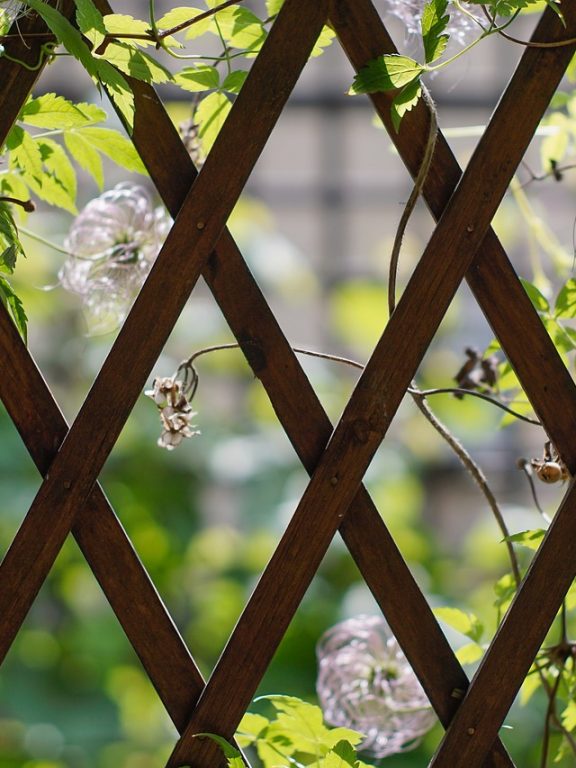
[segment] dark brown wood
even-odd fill
[[[466,279],[503,349],[518,375],[535,409],[566,463],[572,470],[576,470],[576,446],[570,425],[576,422],[576,390],[572,377],[558,354],[494,232],[490,229],[466,275]],[[332,24],[353,66],[359,69],[378,55],[397,52],[371,0],[358,0],[354,4],[344,0],[332,0],[330,14]],[[390,114],[392,94],[381,93],[370,95],[373,103],[400,155],[413,176],[417,175],[429,131],[429,108],[424,101],[404,118],[401,131],[397,133],[391,123]],[[463,172],[440,131],[431,168],[426,181],[423,196],[435,218],[440,217]],[[566,29],[554,19],[548,19],[545,29],[539,29],[537,34],[564,39]],[[569,57],[571,48],[567,48],[564,53]]]
[[[171,758],[170,766],[183,765],[201,752],[192,735],[209,729],[217,720],[228,732],[227,720],[233,721],[232,707],[242,710],[246,701],[229,701],[225,713],[219,711],[232,679],[245,669],[258,680],[298,604],[298,595],[303,594],[354,497],[368,465],[380,443],[417,368],[457,288],[487,232],[493,216],[570,58],[565,55],[543,56],[544,49],[529,48],[525,54],[436,229],[357,386],[286,531],[238,623],[200,699],[190,724]],[[550,24],[550,14],[546,14],[544,24]]]
[[[329,0],[307,9],[301,0],[288,1],[199,179],[153,92],[136,83],[138,109],[134,137],[171,212],[180,214],[168,241],[70,433],[4,310],[0,310],[0,352],[17,360],[10,380],[0,383],[1,396],[40,468],[48,477],[0,568],[1,647],[7,648],[73,522],[73,531],[180,731],[185,731],[169,763],[211,766],[222,759],[211,743],[191,738],[201,729],[231,736],[338,527],[445,725],[452,721],[434,766],[511,766],[511,761],[498,741],[487,758],[499,726],[573,577],[568,543],[574,538],[574,490],[570,491],[458,713],[452,690],[467,687],[466,678],[366,491],[360,485],[365,467],[381,441],[415,369],[464,273],[560,452],[571,468],[576,467],[576,452],[569,429],[576,411],[573,385],[488,224],[572,50],[527,51],[453,198],[461,172],[442,137],[424,192],[440,223],[330,442],[331,425],[227,230],[210,256],[228,215],[325,19]],[[188,723],[183,727],[204,683],[100,488],[93,485],[148,373],[201,270],[204,274],[256,374],[260,377],[307,471],[317,471]],[[330,16],[356,68],[392,45],[369,0],[330,0]],[[0,119],[0,137],[5,134],[36,77],[2,61],[9,78],[0,84],[0,103],[9,106]],[[429,118],[423,105],[407,118],[397,144],[411,172],[417,172]],[[569,34],[549,11],[536,33],[547,40]],[[373,102],[387,121],[389,97],[378,94]],[[11,385],[27,403],[22,409],[9,391]],[[87,441],[96,430],[105,432],[97,446]],[[175,655],[162,671],[168,647]],[[301,415],[305,408],[309,425],[304,430]],[[408,349],[403,341],[407,333],[413,342]],[[546,587],[546,609],[539,604]],[[242,136],[242,154],[234,151]]]
[[[301,0],[288,0],[282,9],[259,56],[202,171],[188,196],[180,214],[132,310],[71,430],[66,437],[41,488],[0,567],[0,613],[3,617],[0,633],[0,655],[5,655],[72,524],[77,510],[85,501],[105,460],[143,387],[152,367],[193,287],[258,156],[317,38],[326,15],[326,7],[319,3],[310,6]],[[238,148],[237,135],[246,136],[246,141]],[[304,29],[304,33],[294,39],[293,29]]]

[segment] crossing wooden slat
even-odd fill
[[[489,230],[466,275],[466,279],[495,334],[519,377],[535,409],[567,465],[576,471],[576,445],[571,424],[576,423],[576,386],[550,339],[493,230]],[[330,12],[331,21],[353,66],[358,69],[382,53],[397,53],[396,49],[371,1],[361,0],[350,4],[347,0],[332,0]],[[391,124],[390,111],[393,94],[379,93],[370,95],[376,110],[387,127],[390,137],[413,176],[417,175],[428,135],[429,109],[424,101],[404,118],[401,131],[397,132]],[[463,172],[440,131],[437,141],[431,168],[423,192],[423,196],[436,219],[441,215]],[[550,15],[535,32],[535,39],[565,39],[566,29]],[[565,54],[570,55],[571,48],[566,48]]]
[[[77,510],[85,501],[114,443],[206,261],[284,104],[306,61],[326,17],[326,8],[321,1],[310,6],[301,0],[287,0],[281,11],[232,111],[167,240],[76,420],[53,463],[45,480],[0,567],[0,614],[4,617],[0,632],[0,649],[2,657],[10,645],[70,528]],[[239,135],[247,137],[239,149],[236,141]],[[294,29],[300,29],[301,34],[295,40]]]
[[[72,533],[84,554],[176,727],[181,730],[203,685],[203,679],[124,531],[100,488],[96,487],[76,520]],[[15,328],[4,305],[0,303],[0,356],[9,362],[0,378],[0,397],[41,474],[46,473],[69,428],[45,382]],[[17,64],[7,59],[0,59],[0,144],[4,142],[6,136],[40,71],[24,70]],[[37,18],[30,17],[23,22],[28,30],[38,33],[46,29]],[[25,46],[26,59],[37,61],[40,41]],[[10,46],[10,54],[19,58],[21,43]],[[74,5],[68,4],[70,14]]]
[[[294,539],[290,542],[288,532],[280,546],[285,548],[274,556],[278,564],[281,563],[284,556],[288,557],[288,570],[297,569],[296,593],[290,601],[285,602],[281,621],[288,622],[318,564],[324,548],[329,541],[337,525],[337,520],[328,520],[330,509],[321,520],[323,541],[315,542],[311,550],[313,562],[294,565],[289,557],[301,557],[305,559],[309,554],[303,540],[306,538],[306,531],[313,532],[308,520],[303,519],[306,516],[301,510],[308,502],[309,512],[314,512],[314,500],[330,499],[334,494],[334,487],[339,495],[345,488],[347,503],[342,503],[340,499],[333,501],[332,515],[337,517],[340,514],[341,530],[352,552],[361,564],[364,563],[363,572],[372,580],[371,586],[378,596],[385,582],[376,577],[378,561],[382,554],[376,546],[369,546],[374,543],[384,544],[387,572],[395,585],[407,584],[409,590],[413,588],[414,605],[423,599],[365,491],[361,489],[354,500],[354,511],[341,520],[362,478],[361,463],[369,450],[373,453],[386,429],[404,390],[399,387],[402,376],[405,376],[408,368],[416,365],[423,349],[427,346],[426,333],[433,333],[437,317],[441,317],[444,312],[435,307],[434,318],[426,321],[428,325],[424,335],[417,336],[417,352],[411,353],[411,362],[405,366],[399,377],[391,368],[389,377],[384,369],[378,370],[379,356],[386,365],[397,352],[402,318],[397,319],[398,310],[389,325],[370,363],[369,370],[362,377],[352,400],[345,412],[345,419],[337,429],[324,458],[320,460],[321,471],[316,473],[299,509],[299,522],[289,530]],[[244,341],[244,351],[257,373],[265,383],[285,425],[295,418],[295,402],[302,402],[300,393],[305,392],[310,403],[317,426],[306,439],[295,439],[295,435],[291,436],[307,467],[312,470],[316,465],[329,434],[330,425],[261,296],[258,317],[265,326],[264,331],[259,332],[255,317],[250,317],[249,306],[238,285],[244,285],[250,296],[259,293],[228,233],[225,233],[204,271],[226,315],[234,319],[231,326],[241,342]],[[447,766],[459,765],[462,758],[463,734],[458,735],[456,727],[461,728],[466,718],[474,718],[494,680],[498,681],[498,674],[502,673],[501,653],[509,653],[520,636],[524,639],[527,636],[519,633],[518,627],[530,621],[530,614],[536,604],[536,598],[541,592],[546,579],[555,578],[551,601],[543,615],[541,611],[537,624],[529,623],[532,630],[528,644],[514,668],[514,674],[507,680],[506,695],[509,698],[503,703],[500,701],[493,707],[491,702],[488,714],[482,712],[483,716],[479,738],[474,740],[475,765],[480,765],[497,733],[498,718],[504,714],[541,641],[539,633],[545,632],[555,613],[555,601],[559,602],[573,575],[569,566],[564,566],[561,573],[553,572],[559,544],[567,545],[564,537],[573,536],[570,520],[573,515],[569,514],[574,503],[570,492],[527,577],[525,586],[519,594],[496,639],[491,654],[488,654],[482,667],[483,671],[476,677],[465,703],[455,718],[440,751],[435,759],[438,765]],[[490,232],[482,243],[483,256],[477,254],[467,276],[486,313],[525,386],[530,390],[531,399],[566,461],[572,467],[575,466],[574,448],[568,444],[566,411],[561,425],[550,404],[550,373],[547,374],[545,382],[541,375],[528,388],[526,382],[530,383],[532,372],[537,371],[538,361],[546,360],[551,344],[540,326],[537,331],[537,354],[527,354],[526,343],[516,342],[514,336],[515,329],[519,328],[527,306],[530,312],[530,322],[534,325],[535,316],[496,238]],[[404,306],[404,319],[410,319],[407,307],[410,301],[422,301],[422,296],[415,300],[413,291],[423,290],[424,297],[431,301],[439,296],[448,301],[450,292],[454,290],[465,270],[465,265],[455,265],[457,245],[468,243],[470,248],[476,249],[483,238],[483,232],[477,236],[477,227],[483,228],[485,232],[491,218],[488,219],[471,217],[469,225],[475,228],[466,234],[459,232],[449,242],[451,267],[439,267],[428,290],[424,291],[422,275],[422,264],[411,282],[405,299],[400,302],[398,311]],[[65,482],[66,472],[63,470],[75,467],[71,459],[61,456],[56,461],[51,471],[54,473],[46,487],[47,510],[50,511],[50,506],[64,497],[63,506],[69,518],[61,532],[63,538],[68,528],[65,528],[73,520],[75,505],[82,503],[94,482],[106,455],[117,438],[111,433],[108,447],[100,447],[96,453],[99,457],[100,465],[97,466],[91,479],[83,476],[81,480],[85,484],[78,483],[72,493],[58,493],[58,489],[50,496],[50,487],[55,488],[59,479]],[[438,214],[447,202],[447,194],[455,185],[459,171],[446,146],[440,145],[447,159],[443,161],[437,149],[436,155],[438,168],[433,169],[426,192],[432,208]],[[468,178],[468,171],[454,201],[450,201],[447,214],[441,220],[440,228],[435,234],[424,256],[433,264],[434,247],[431,247],[435,237],[437,241],[446,236],[447,230],[466,221],[466,215],[471,213],[472,187],[468,191],[462,189]],[[435,697],[439,702],[444,721],[450,718],[452,706],[445,704],[446,685],[433,682],[438,679],[437,671],[422,673],[424,659],[420,650],[416,652],[416,667],[432,689]],[[44,441],[42,447],[46,459],[51,458],[66,430],[65,422],[52,427],[28,425],[23,430],[29,440],[36,440],[33,430],[39,428],[53,441],[51,449]],[[466,680],[433,619],[433,634],[437,648],[441,649],[442,663],[447,663],[450,674],[456,678]],[[209,231],[214,243],[217,237],[217,228],[215,224],[213,232],[209,230],[210,221],[206,222],[204,238],[189,229],[196,219],[187,222],[188,228],[179,220],[177,227],[183,233],[191,234],[191,240],[196,242],[205,260],[211,247],[207,245]],[[573,387],[562,366],[562,374],[553,377],[554,391],[559,392],[569,409],[574,409]],[[196,194],[198,190],[210,193],[210,183],[218,180],[218,174],[224,166],[219,164],[228,160],[225,152],[217,160],[213,152],[206,166],[214,169],[209,181],[203,186],[204,171],[194,190]],[[115,527],[118,523],[103,497],[101,502],[96,489],[89,503],[95,495],[99,504],[109,511],[113,525],[112,542],[119,546],[119,553],[130,558],[121,529],[119,535]],[[101,409],[98,406],[97,386],[94,387],[89,400],[81,412],[86,426],[92,417],[104,418]],[[343,0],[334,0],[333,7],[337,13],[346,14],[349,20],[358,10],[364,22],[368,16],[361,2],[356,8],[353,3],[346,8]],[[82,442],[82,420],[78,420],[71,434],[65,441],[64,450],[72,457],[73,446],[80,447]],[[525,97],[530,100],[532,108],[535,100],[537,112],[548,99],[550,82],[547,81],[543,91],[537,92],[536,88]],[[85,531],[90,540],[86,554],[90,562],[96,558],[95,570],[101,569],[106,558],[96,551],[90,554],[92,536],[106,535],[98,532],[98,525],[92,532]],[[482,178],[477,188],[486,193],[486,185],[491,186],[494,180],[498,182],[498,189],[509,169],[499,167],[492,178],[488,175]],[[516,87],[525,83],[530,66],[534,67],[538,78],[538,68],[542,69],[542,61],[536,55],[530,61],[528,56],[523,57],[524,74],[516,82]],[[211,687],[215,687],[214,680],[219,674],[222,680],[224,674],[221,663],[200,702],[199,713],[210,709],[205,702],[210,699]],[[109,411],[121,423],[120,411],[130,412],[132,395],[120,398],[122,401]],[[241,633],[237,629],[224,654],[223,660],[228,652],[229,671],[232,671],[230,646],[236,641],[250,639],[250,632]],[[138,323],[138,306],[144,306],[145,300],[139,299],[136,308],[126,325],[135,331],[143,327],[142,322]],[[387,394],[386,409],[378,402],[377,388],[386,383],[387,377],[392,385]],[[487,765],[511,765],[505,752],[494,752]],[[109,391],[113,393],[122,382],[119,372],[109,368]],[[185,731],[185,738],[180,743],[172,758],[174,765],[182,752],[187,737],[194,726],[194,717]],[[268,620],[271,614],[268,612],[271,593],[262,588],[261,609]],[[364,403],[376,417],[374,422],[355,418]],[[244,676],[249,686],[257,684],[259,672],[255,672],[253,664],[247,670]],[[549,13],[538,29],[548,39],[552,17]],[[419,161],[417,152],[410,154],[411,148],[406,148],[404,154],[408,156],[408,165],[415,169]],[[285,365],[287,384],[282,385],[274,371],[277,365]],[[156,267],[153,273],[157,288],[166,288],[171,280],[158,277]],[[410,648],[422,647],[407,638],[419,629],[415,626],[403,633]],[[496,205],[499,192],[488,195],[482,206],[488,201],[490,210]],[[339,476],[331,474],[330,463],[337,468],[342,458],[344,473]],[[363,536],[358,529],[363,520],[374,535],[373,541],[369,534]],[[397,616],[400,624],[399,607],[390,606],[390,601],[382,607]],[[264,655],[273,653],[277,639],[270,642],[268,638]],[[486,157],[491,161],[494,156],[489,143],[478,153],[487,152]],[[225,700],[227,706],[230,704],[227,690],[221,690],[220,708]],[[560,54],[551,65],[553,72],[552,77],[557,77]],[[424,135],[422,119],[426,120],[423,109],[415,115],[421,114],[419,134],[420,138]],[[222,197],[221,190],[212,190],[212,198],[209,201],[214,202]],[[344,444],[350,435],[358,442],[355,451],[354,446],[347,446]],[[282,341],[278,356],[271,346],[274,341]],[[511,313],[505,305],[511,295],[515,303]],[[202,764],[211,764],[202,758],[202,750],[194,755]],[[38,520],[42,518],[41,493],[38,500]],[[221,717],[212,730],[223,732]],[[137,580],[146,579],[136,565],[135,572]],[[185,190],[189,189],[188,172],[183,174]],[[104,381],[99,392],[106,392],[106,372],[102,374]],[[336,485],[329,488],[322,481],[337,480]],[[76,519],[75,533],[83,519],[83,513]],[[506,121],[500,116],[499,130],[503,131]],[[441,280],[449,277],[453,284],[446,287]],[[518,116],[521,112],[509,113],[513,115],[514,125],[517,126]],[[454,211],[459,205],[464,205],[464,215]],[[501,109],[510,109],[515,102],[513,99]],[[246,628],[248,608],[241,620]],[[234,286],[232,277],[240,278],[241,283]],[[174,235],[173,258],[177,248],[176,236]],[[258,661],[257,666],[265,668],[268,662],[265,659],[263,664]],[[553,358],[552,369],[558,368],[557,359]],[[250,151],[259,152],[257,145],[250,146]],[[4,565],[0,568],[0,577],[6,572]],[[167,261],[168,257],[164,252],[160,260]],[[495,256],[493,265],[486,256]],[[147,127],[152,132],[156,123],[153,123]],[[436,192],[429,190],[428,187],[438,186]],[[569,562],[569,552],[564,553],[566,562]],[[434,666],[429,652],[427,660]],[[116,602],[120,605],[121,599],[115,595]],[[490,308],[488,303],[493,302],[497,306]],[[472,259],[467,253],[466,264]],[[410,332],[414,330],[407,324],[405,326]],[[562,36],[570,33],[561,29]],[[503,161],[507,160],[504,154],[499,157]],[[45,576],[38,574],[40,583]],[[123,613],[128,609],[124,606],[119,613]],[[436,184],[439,177],[443,182],[439,185]],[[249,319],[242,319],[245,311]],[[51,554],[44,558],[49,563]],[[4,314],[0,318],[6,321],[7,316]],[[522,132],[522,142],[525,138],[525,131]],[[255,610],[258,609],[258,601],[255,601]],[[352,48],[351,59],[356,54]],[[254,132],[252,130],[249,136],[252,140]],[[266,631],[269,631],[270,624],[266,624]],[[531,120],[534,117],[534,111],[530,113]],[[270,579],[274,569],[272,562]],[[148,301],[153,293],[149,290]],[[288,429],[289,434],[297,428]],[[0,595],[0,609],[2,608],[2,599]],[[160,135],[164,143],[163,130]],[[192,282],[197,278],[196,270]],[[192,207],[192,213],[199,209]],[[279,638],[283,632],[276,632]],[[318,514],[313,522],[318,522]],[[439,664],[435,670],[443,668]],[[98,377],[96,384],[102,381]],[[136,644],[142,643],[136,638]],[[504,670],[509,670],[509,663]],[[358,44],[359,51],[362,41]],[[134,332],[133,339],[138,335]],[[142,585],[135,588],[142,589]]]
[[[219,711],[236,669],[248,668],[257,684],[298,603],[298,599],[313,576],[334,533],[350,505],[368,465],[380,443],[410,381],[476,251],[485,236],[495,212],[570,58],[555,51],[554,56],[543,56],[544,48],[527,49],[498,107],[436,229],[357,386],[286,531],[238,623],[198,703],[188,728],[171,756],[170,766],[179,766],[192,761],[204,766],[202,741],[194,740],[194,734],[209,729],[216,722],[231,721],[246,708],[246,700],[228,700],[225,716]],[[406,346],[406,333],[412,344]]]
[[[121,525],[109,505],[101,489],[97,486],[77,518],[72,532],[121,623],[128,638],[136,650],[146,671],[177,728],[183,728],[203,684],[203,680],[178,632],[148,577]],[[65,419],[54,402],[47,386],[23,344],[4,306],[0,304],[0,357],[12,363],[4,367],[0,383],[1,398],[40,472],[45,473],[67,430]]]
[[[224,232],[203,274],[238,340],[244,344],[244,351],[256,374],[265,386],[281,422],[308,471],[313,470],[332,431],[330,423],[311,386],[228,232]],[[340,529],[367,582],[424,685],[442,721],[446,726],[458,702],[451,694],[454,689],[464,690],[469,682],[454,656],[431,611],[366,491],[362,488]],[[133,139],[159,192],[174,216],[196,174],[189,157],[154,91],[141,82],[132,81],[137,108]],[[493,766],[511,766],[510,760],[499,743],[495,752]],[[162,125],[162,129],[154,137],[147,129],[149,124]],[[235,691],[242,687],[242,669],[235,674]],[[306,413],[306,425],[302,423],[302,413]]]
[[[576,564],[574,556],[574,542],[576,538],[576,489],[573,481],[568,492],[531,564],[522,584],[474,678],[468,692],[448,729],[430,766],[434,768],[452,768],[455,764],[476,768],[482,764],[482,759],[490,747],[547,633],[576,574]]]

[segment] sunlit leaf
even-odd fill
[[[509,536],[503,540],[513,543],[517,543],[529,549],[534,550],[538,549],[546,532],[545,529],[535,529],[523,531]]]
[[[440,57],[445,50],[449,37],[445,32],[450,19],[449,15],[446,13],[448,5],[448,0],[430,0],[425,6],[422,16],[421,23],[422,36],[426,62],[431,63]]]
[[[421,97],[422,91],[420,79],[416,79],[403,88],[393,101],[391,114],[394,127],[397,132],[400,126],[401,121],[404,115],[416,105]]]
[[[423,66],[411,58],[394,54],[389,54],[377,58],[370,62],[358,72],[349,91],[352,94],[371,93],[404,87],[416,79],[424,70]]]
[[[450,607],[439,607],[434,609],[435,616],[443,621],[451,627],[462,634],[477,642],[481,639],[484,629],[482,624],[478,618],[472,613],[467,613],[459,609]]]

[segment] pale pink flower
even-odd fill
[[[58,275],[63,287],[81,296],[87,314],[91,332],[98,333],[113,329],[124,320],[130,306],[146,278],[153,263],[161,248],[170,227],[170,221],[163,208],[155,208],[147,190],[141,186],[129,183],[122,183],[89,202],[73,222],[64,245],[69,254]]]
[[[319,667],[317,691],[325,719],[330,725],[347,727],[363,733],[365,738],[358,748],[371,756],[380,758],[416,747],[422,736],[436,723],[436,717],[420,683],[384,619],[378,616],[360,616],[342,622],[329,629],[318,642],[317,653]]]

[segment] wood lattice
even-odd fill
[[[336,531],[341,534],[447,731],[430,765],[436,768],[512,767],[512,763],[497,733],[576,573],[576,492],[572,483],[474,680],[470,684],[361,481],[462,279],[466,279],[555,446],[572,472],[576,471],[576,389],[490,225],[499,204],[574,51],[574,46],[527,48],[464,174],[440,134],[423,194],[438,225],[334,430],[225,224],[325,22],[329,20],[356,70],[382,53],[396,50],[370,0],[286,0],[215,144],[199,175],[154,90],[140,81],[131,81],[137,105],[133,140],[175,223],[157,260],[74,423],[70,429],[4,308],[0,305],[0,352],[6,361],[0,381],[1,399],[45,480],[0,566],[0,658],[4,658],[69,532],[75,537],[181,736],[167,765],[207,768],[222,764],[222,755],[211,741],[192,737],[207,730],[231,739]],[[205,683],[96,480],[200,274],[205,278],[311,479],[302,499],[210,677]],[[428,135],[430,117],[425,102],[405,117],[399,135],[390,127],[390,95],[375,94],[372,101],[411,173],[416,176]],[[38,75],[4,59],[0,59],[0,145],[4,140]],[[576,37],[576,7],[565,3],[566,28],[547,8],[532,39],[547,42]],[[16,41],[10,49],[11,56],[34,62],[39,52]],[[27,31],[45,30],[39,19],[31,19]],[[67,0],[60,7],[71,16],[75,4]],[[105,0],[97,0],[102,13],[112,12]]]

